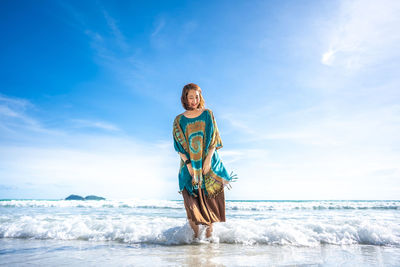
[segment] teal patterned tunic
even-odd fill
[[[198,183],[205,192],[208,197],[215,197],[218,193],[222,192],[224,186],[228,185],[234,176],[229,175],[222,162],[218,154],[217,150],[223,146],[215,119],[211,110],[205,109],[200,115],[194,118],[188,118],[181,114],[177,116],[174,121],[173,127],[174,147],[176,151],[185,154],[188,159],[190,159],[194,172],[194,177]],[[198,185],[192,186],[192,178],[186,165],[181,158],[179,173],[179,193],[181,193],[185,187],[189,194],[196,197],[198,196]],[[211,170],[203,176],[202,171],[203,163],[208,154],[209,150],[215,147],[215,150],[211,159]]]

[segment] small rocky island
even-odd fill
[[[105,200],[105,198],[93,195],[89,195],[85,197],[84,197],[77,195],[72,194],[66,198],[64,199],[67,200]]]

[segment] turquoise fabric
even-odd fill
[[[223,147],[216,122],[212,110],[206,109],[197,117],[193,118],[188,118],[181,114],[176,117],[174,121],[174,129],[173,133],[174,137],[174,147],[176,151],[185,154],[191,161],[194,172],[194,176],[203,190],[205,190],[206,195],[208,195],[204,178],[202,172],[202,166],[210,148],[214,147],[216,148],[211,159],[211,170],[206,174],[213,178],[213,183],[218,183],[223,186],[227,185],[233,178],[228,173],[220,158],[217,150]],[[185,163],[181,159],[179,171],[179,186],[180,194],[185,187],[190,195],[197,196],[198,194],[198,187],[192,185],[192,178]]]

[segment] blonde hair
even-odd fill
[[[184,85],[182,92],[181,99],[182,106],[183,106],[185,110],[190,110],[187,97],[189,90],[196,90],[198,93],[199,91],[200,100],[198,105],[197,108],[203,108],[205,107],[205,103],[204,99],[202,95],[202,91],[200,87],[197,84],[191,83]]]

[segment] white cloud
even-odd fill
[[[341,7],[338,14],[331,22],[331,27],[325,30],[329,40],[328,47],[322,56],[321,61],[324,65],[339,66],[349,69],[356,70],[372,64],[380,64],[392,59],[400,56],[399,48],[400,38],[400,2],[396,0],[386,0],[382,1],[366,0],[354,0],[350,1],[341,1]]]
[[[262,109],[254,110],[244,114],[239,111],[237,115],[221,111],[219,113],[226,114],[218,119],[234,136],[233,141],[241,143],[240,147],[232,151],[221,151],[221,156],[229,169],[238,173],[240,179],[229,196],[233,198],[244,195],[250,198],[265,199],[308,199],[312,198],[349,199],[394,199],[399,197],[389,188],[397,186],[400,178],[400,170],[397,165],[400,160],[399,148],[400,140],[400,105],[379,106],[372,109],[353,110],[350,106],[345,106],[339,111],[324,103],[314,107],[296,111],[288,111],[276,110],[276,114],[260,115],[265,114]]]
[[[0,183],[10,186],[16,186],[25,193],[24,198],[36,197],[49,198],[62,198],[72,193],[76,193],[84,195],[93,194],[99,194],[111,198],[142,198],[167,199],[178,198],[178,188],[174,178],[177,170],[177,159],[170,149],[163,149],[155,144],[148,144],[129,138],[117,138],[102,136],[81,135],[77,136],[68,136],[69,145],[63,145],[60,141],[60,145],[44,146],[40,144],[35,144],[12,146],[1,146]],[[54,185],[61,185],[65,188],[54,189]],[[40,192],[31,192],[30,188],[34,188]]]
[[[321,62],[326,65],[332,65],[332,64],[334,60],[334,55],[336,52],[332,50],[328,50],[330,51],[325,52],[322,56]]]

